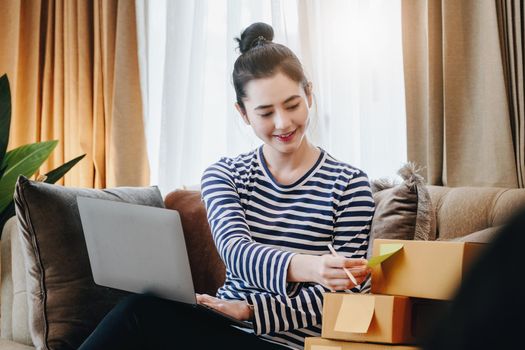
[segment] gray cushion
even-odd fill
[[[16,214],[19,222],[21,233],[21,241],[27,273],[27,285],[29,316],[29,326],[34,346],[40,349],[76,349],[93,330],[106,313],[123,297],[126,293],[95,285],[92,276],[76,201],[77,196],[93,197],[159,207],[163,207],[162,197],[157,187],[132,188],[126,187],[100,190],[94,189],[71,188],[32,181],[22,177],[18,181],[15,193]]]
[[[431,202],[429,193],[425,185],[422,177],[418,174],[414,164],[409,163],[404,166],[398,172],[404,180],[401,184],[397,184],[380,179],[371,182],[374,200],[376,206],[371,228],[368,258],[372,257],[371,256],[374,239],[382,238],[386,239],[419,240],[434,240],[436,235],[436,223],[435,212]]]

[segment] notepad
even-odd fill
[[[386,244],[386,243],[380,245],[380,255],[374,257],[369,260],[367,265],[370,267],[373,267],[379,264],[380,264],[392,256],[403,248],[403,244],[401,243],[390,243]]]

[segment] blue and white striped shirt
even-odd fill
[[[252,151],[233,158],[223,158],[205,170],[201,183],[202,197],[206,206],[208,219],[217,249],[226,266],[226,281],[217,293],[217,297],[230,300],[245,300],[254,307],[254,332],[263,338],[303,349],[305,336],[320,336],[323,295],[328,289],[316,283],[287,282],[287,269],[294,254],[330,255],[327,245],[331,242],[340,255],[353,258],[366,258],[370,227],[374,211],[374,203],[368,179],[365,173],[347,164],[338,161],[322,149],[316,164],[301,178],[292,185],[281,185],[274,179],[265,162],[261,146]],[[351,292],[367,292],[366,288],[355,287]]]

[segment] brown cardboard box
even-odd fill
[[[409,297],[399,296],[344,293],[325,293],[323,304],[322,337],[331,339],[389,343],[396,344],[402,343],[409,344],[415,341],[411,331],[412,301]]]
[[[304,350],[417,350],[420,348],[409,346],[400,345],[380,344],[366,343],[350,342],[331,340],[325,339],[318,337],[306,337]]]
[[[398,243],[403,243],[403,248],[381,264],[372,267],[372,293],[395,295],[444,300],[450,300],[453,296],[467,270],[477,255],[484,249],[487,244],[460,242],[395,240],[375,239],[373,246],[373,256],[380,255],[381,244]]]

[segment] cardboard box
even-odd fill
[[[388,246],[384,244],[403,244],[403,248],[381,264],[372,267],[372,293],[445,300],[451,300],[466,272],[480,252],[485,248],[486,244],[476,243],[440,241],[420,241],[375,239],[373,246],[373,256],[380,255],[380,251]]]
[[[306,337],[304,350],[418,350],[419,348],[411,346],[398,345],[366,343],[350,342],[331,340],[326,339],[319,337]]]
[[[412,334],[412,301],[409,297],[399,296],[343,293],[325,293],[323,304],[322,337],[339,340],[349,340],[365,342],[378,342],[396,344],[402,343],[407,344],[414,343],[415,339]]]

